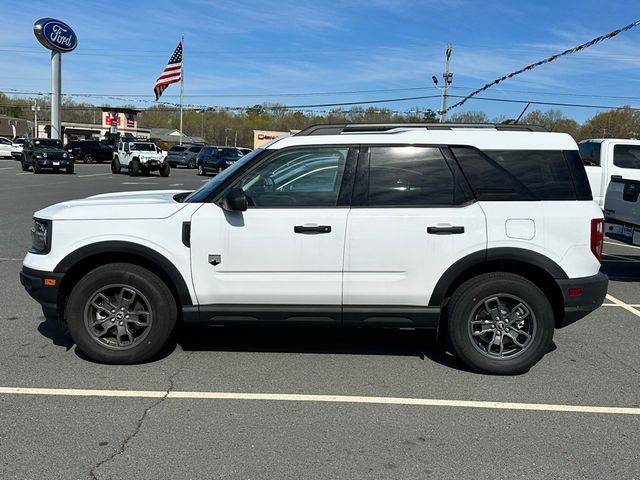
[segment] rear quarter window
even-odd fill
[[[451,147],[453,152],[478,200],[495,201],[578,200],[574,184],[574,175],[568,164],[563,151],[549,150],[490,150],[482,151],[469,147]]]
[[[186,150],[186,147],[178,146],[174,146],[170,148],[169,152],[182,152]]]

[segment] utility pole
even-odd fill
[[[442,97],[440,113],[440,122],[443,123],[446,121],[446,113],[447,103],[448,89],[452,82],[453,77],[453,73],[450,73],[450,59],[452,52],[452,47],[449,43],[446,50],[446,62],[445,71],[443,75],[444,82],[444,86],[442,89]]]
[[[37,138],[38,136],[38,111],[40,111],[40,107],[38,104],[37,98],[36,100],[35,98],[34,103],[31,108],[34,113],[34,137]]]

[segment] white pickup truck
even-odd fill
[[[594,201],[603,209],[605,208],[605,196],[612,176],[620,177],[631,180],[640,180],[640,140],[618,139],[590,139],[579,142],[579,152],[586,170]]]

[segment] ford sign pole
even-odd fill
[[[60,112],[61,100],[61,53],[53,50],[51,53],[51,124],[50,137],[54,139],[61,139],[61,116]]]
[[[34,27],[34,33],[39,42],[46,48],[51,50],[51,126],[50,137],[56,139],[61,139],[62,134],[61,129],[61,116],[60,112],[61,98],[61,54],[73,51],[77,46],[77,37],[74,31],[68,25],[61,21],[49,18],[43,18],[35,22]]]

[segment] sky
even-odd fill
[[[116,106],[130,104],[143,108],[154,105],[153,84],[184,34],[185,104],[203,107],[243,107],[267,102],[294,106],[352,102],[363,102],[429,96],[433,98],[363,104],[404,112],[417,108],[440,110],[440,93],[431,81],[434,74],[442,80],[446,46],[452,44],[451,68],[454,78],[450,94],[463,96],[495,78],[640,19],[640,0],[577,1],[523,0],[344,0],[340,1],[268,0],[139,0],[100,2],[85,0],[28,0],[17,7],[14,1],[0,0],[0,11],[11,11],[0,30],[0,91],[10,96],[50,92],[50,54],[33,35],[33,24],[38,18],[54,17],[70,25],[79,37],[76,51],[63,55],[63,93],[79,101]],[[478,97],[583,104],[605,106],[640,105],[640,26],[611,40],[510,79]],[[483,110],[491,117],[517,117],[525,105],[477,99],[451,111]],[[557,108],[580,123],[602,109],[535,106],[529,108]],[[179,103],[179,85],[170,85],[160,101]],[[323,112],[335,107],[312,108]]]

